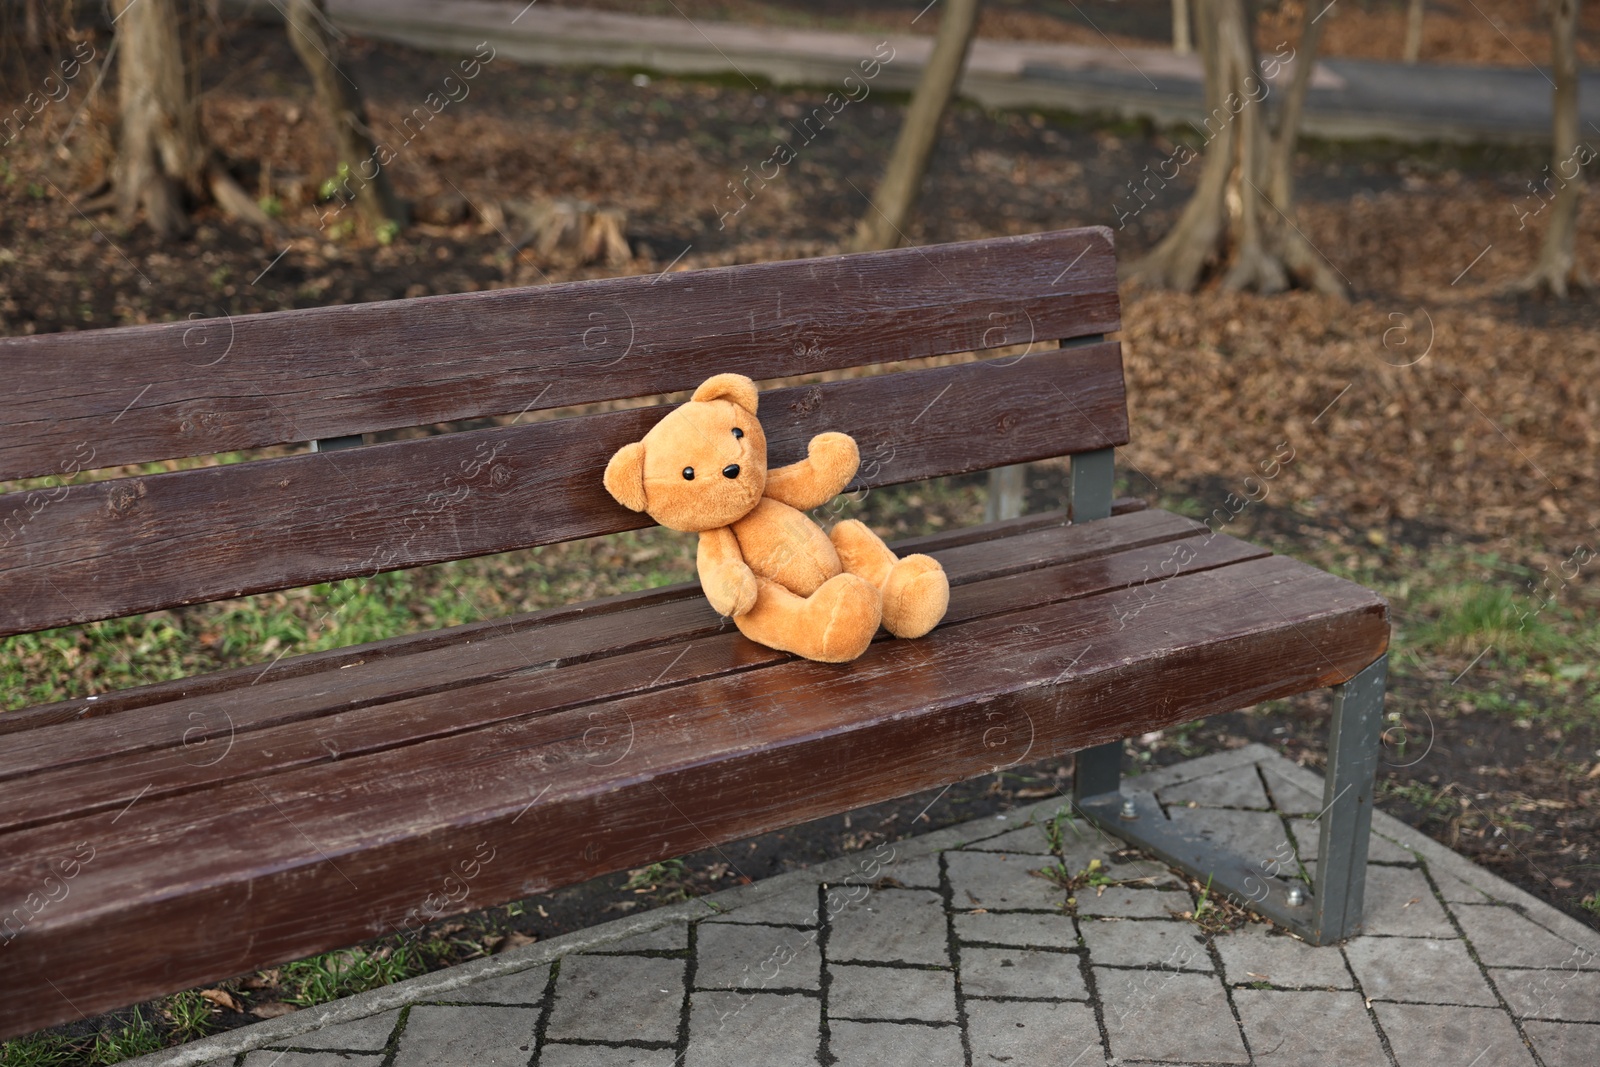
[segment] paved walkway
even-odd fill
[[[1061,801],[1053,801],[848,856],[827,864],[580,932],[147,1057],[139,1064],[242,1064],[248,1067],[527,1065],[531,1067],[852,1065],[926,1067],[1255,1064],[1277,1067],[1591,1067],[1600,1062],[1600,935],[1381,813],[1375,818],[1364,935],[1341,946],[1314,948],[1259,924],[1208,938],[1172,913],[1194,909],[1194,897],[1164,867],[1118,853],[1120,843],[1067,823],[1054,850],[1045,828]],[[1322,780],[1261,746],[1248,746],[1134,779],[1137,788],[1155,790],[1171,814],[1264,859],[1288,839],[1313,873]],[[1028,873],[1056,860],[1075,873],[1097,859],[1124,885],[1069,894]]]
[[[729,73],[786,84],[839,86],[846,75],[860,76],[859,63],[891,56],[870,82],[874,88],[913,89],[932,49],[931,37],[912,33],[870,34],[757,26],[682,17],[641,16],[514,0],[328,0],[331,17],[345,30],[423,48],[470,53],[486,39],[499,53],[519,62],[649,68],[674,73]],[[1549,142],[1552,86],[1548,72],[1537,67],[1483,68],[1326,58],[1315,69],[1301,129],[1309,135],[1333,138],[1388,138],[1405,141]],[[1201,63],[1197,55],[1177,56],[1168,49],[978,40],[971,49],[960,92],[987,107],[1032,107],[1179,123],[1201,119]],[[1584,73],[1579,101],[1586,135],[1600,126],[1600,74]],[[271,16],[277,0],[230,0],[233,5]],[[1291,68],[1278,71],[1281,86]]]

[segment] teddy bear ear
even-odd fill
[[[645,449],[641,442],[632,442],[617,451],[608,463],[604,476],[604,487],[621,504],[634,512],[643,512],[647,505],[644,484],[644,467]]]
[[[753,415],[757,412],[758,393],[754,382],[748,377],[732,373],[722,373],[707,379],[693,394],[692,401],[707,401],[717,399],[728,399]]]

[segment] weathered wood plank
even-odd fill
[[[639,437],[666,412],[661,406],[350,449],[93,483],[73,488],[33,516],[0,559],[0,635],[10,634],[639,528],[653,520],[620,507],[603,489],[600,475],[614,450]],[[850,431],[862,449],[863,468],[854,487],[866,488],[1123,444],[1128,438],[1119,346],[1104,343],[1036,354],[771,391],[762,397],[760,415],[774,466],[803,457],[809,437],[826,430]],[[0,496],[1,514],[21,495]]]
[[[404,927],[480,843],[488,854],[449,911],[483,907],[614,870],[1188,719],[1342,681],[1384,651],[1389,631],[1381,598],[1294,561],[1275,556],[1162,582],[1159,609],[1137,588],[961,623],[912,642],[883,641],[849,669],[794,660],[759,671],[758,685],[742,674],[677,687],[671,704],[652,694],[612,702],[605,710],[631,731],[632,746],[605,767],[572,755],[594,723],[589,708],[528,718],[402,750],[349,760],[335,776],[310,767],[210,791],[205,810],[185,796],[130,807],[114,827],[105,813],[6,835],[7,868],[0,872],[0,899],[24,899],[83,841],[94,858],[79,864],[69,897],[36,913],[0,956],[0,1035],[73,1017]]]
[[[763,379],[955,352],[1105,334],[1120,328],[1112,233],[1099,227],[947,245],[685,272],[0,340],[8,387],[0,395],[0,480],[253,448],[379,430],[685,390],[716,372],[734,371]]]
[[[168,684],[166,699],[22,733],[0,747],[0,782],[40,770],[181,746],[188,762],[210,762],[218,749],[204,746],[260,729],[322,714],[454,689],[520,672],[568,666],[581,661],[683,641],[731,629],[705,602],[696,582],[665,589],[615,600],[633,606],[628,611],[580,612],[558,609],[506,620],[503,625],[476,623],[427,636],[454,635],[456,640],[420,642],[408,652],[368,657],[358,645],[336,660],[321,652],[310,657],[317,670],[300,670],[296,659],[284,658],[266,672],[264,664],[229,674],[228,685],[191,696]],[[1199,522],[1164,512],[1154,511],[1079,526],[1051,525],[984,542],[965,542],[936,550],[955,588],[976,581],[1192,537],[1206,530]],[[65,702],[97,710],[103,700]]]
[[[46,771],[0,781],[0,833],[100,811],[115,812],[137,796],[141,802],[217,787],[225,782],[256,780],[309,764],[326,764],[478,729],[503,721],[575,707],[597,705],[634,693],[669,690],[682,684],[788,661],[793,657],[757,646],[735,633],[709,628],[648,649],[613,655],[565,667],[519,672],[460,688],[376,704],[241,733],[232,728],[230,712],[215,713],[230,726],[202,743],[120,752],[114,758],[90,762],[58,762]],[[1231,538],[1194,537],[954,586],[945,625],[956,625],[983,617],[1149,582],[1152,596],[1159,582],[1176,574],[1176,567],[1162,569],[1180,543],[1187,548],[1182,573],[1192,574],[1268,555],[1266,551]],[[582,751],[599,753],[620,739],[600,710],[596,734]],[[195,729],[206,719],[174,707],[170,723]],[[760,684],[754,675],[745,685]]]

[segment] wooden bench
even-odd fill
[[[862,445],[860,489],[1072,455],[1067,508],[906,542],[941,559],[954,585],[947,619],[923,640],[881,639],[852,665],[807,663],[747,642],[690,583],[0,714],[0,1035],[10,1035],[404,929],[440,912],[475,909],[1018,764],[1077,752],[1076,799],[1085,813],[1321,942],[1358,930],[1388,631],[1385,602],[1365,589],[1161,511],[1112,507],[1112,450],[1128,440],[1116,285],[1111,233],[1097,228],[851,256],[5,340],[0,478],[17,479],[316,440],[314,452],[96,481],[0,498],[8,542],[0,559],[0,636],[640,528],[651,521],[614,504],[600,483],[607,457],[661,417],[659,404],[534,421],[537,411],[688,390],[720,370],[763,380],[1026,344],[995,358],[767,390],[760,411],[775,466],[799,457],[815,432],[846,430]],[[1328,685],[1337,688],[1317,891],[1298,901],[1265,857],[1228,858],[1178,833],[1147,794],[1118,791],[1121,738]],[[363,446],[361,433],[521,413],[516,423]]]

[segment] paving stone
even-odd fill
[[[1370,862],[1385,863],[1415,864],[1419,861],[1416,854],[1384,836],[1373,832],[1369,837],[1368,858]],[[1291,820],[1290,824],[1300,859],[1310,867],[1318,857],[1320,845],[1320,825],[1316,820]]]
[[[973,1000],[967,1003],[968,1035],[974,1065],[1012,1064],[1019,1067],[1063,1067],[1102,1062],[1102,1044],[1093,1009],[1089,1004],[1078,1002],[1052,1003]]]
[[[1339,948],[1332,946],[1313,947],[1296,938],[1272,932],[1273,928],[1265,924],[1251,924],[1214,938],[1223,961],[1225,977],[1229,983],[1237,985],[1260,981],[1270,982],[1273,986],[1348,989],[1353,988],[1353,981]]]
[[[1387,1067],[1389,1062],[1360,995],[1353,992],[1304,991],[1296,992],[1242,989],[1234,992],[1234,1001],[1254,1052],[1256,1067],[1334,1067]]]
[[[678,951],[687,949],[687,923],[673,923],[660,928],[590,949],[588,953],[633,953],[655,951]]]
[[[754,1063],[766,1067],[816,1067],[820,1043],[821,1003],[818,997],[795,994],[724,992],[697,992],[692,999],[689,1042],[686,1062],[697,1067],[747,1067]]]
[[[697,966],[694,980],[696,989],[820,989],[821,954],[814,931],[804,931],[791,928],[742,924],[704,924],[698,932],[696,952]]]
[[[521,971],[477,982],[445,993],[434,999],[446,1002],[459,1002],[532,1005],[542,1002],[548,984],[550,967],[545,964]]]
[[[439,1067],[443,1065],[515,1065],[521,1067],[529,1062],[539,1016],[536,1010],[511,1007],[492,1007],[413,1005],[394,1061],[395,1067]],[[290,1067],[286,1062],[278,1067]]]
[[[1453,938],[1457,935],[1422,872],[1417,868],[1369,866],[1366,875],[1363,912],[1364,934],[1420,937]]]
[[[1247,1063],[1249,1059],[1220,979],[1215,976],[1150,968],[1129,970],[1095,967],[1095,984],[1101,999],[1112,1054],[1121,1059],[1182,1060],[1232,1064]]]
[[[272,1048],[325,1049],[356,1050],[378,1052],[384,1050],[398,1021],[399,1008],[380,1014],[346,1023],[328,1026],[272,1044]]]
[[[1376,1003],[1373,1007],[1400,1067],[1439,1067],[1444,1064],[1465,1067],[1531,1067],[1533,1061],[1509,1017],[1501,1009],[1446,1007],[1430,1005]]]
[[[542,1049],[539,1061],[540,1067],[673,1067],[677,1062],[676,1054],[670,1049],[647,1049],[585,1045],[546,1044]]]
[[[1087,999],[1088,993],[1081,971],[1080,956],[1076,954],[1019,948],[1000,949],[963,946],[960,950],[960,981],[963,994],[969,997],[1037,998],[1042,999]]]
[[[555,1000],[546,1034],[547,1040],[672,1041],[677,1037],[684,989],[685,960],[638,957],[572,956],[562,959]]]
[[[916,963],[949,966],[947,930],[942,900],[937,894],[923,890],[884,889],[872,892],[862,903],[846,909],[833,917],[829,943],[829,960],[844,962],[855,960]]]
[[[1489,974],[1517,1018],[1537,1018],[1575,1022],[1600,1022],[1600,972],[1575,970],[1569,966],[1529,970],[1504,970],[1492,967]]]
[[[1593,1067],[1600,1055],[1600,1025],[1529,1020],[1523,1023],[1523,1030],[1547,1067]]]
[[[1481,888],[1466,881],[1447,870],[1442,870],[1436,865],[1431,865],[1429,872],[1438,886],[1445,901],[1452,903],[1486,904],[1495,902],[1496,898],[1485,888]],[[1491,884],[1495,879],[1483,871],[1485,886]]]
[[[954,918],[955,931],[960,941],[1012,946],[1034,946],[1052,948],[1070,948],[1078,946],[1077,932],[1072,919],[1064,913],[1057,915],[1030,913],[980,913],[976,914],[957,914]]]
[[[1050,845],[1044,828],[1037,820],[1033,825],[1023,826],[999,835],[962,845],[962,850],[972,850],[1042,854],[1051,852]]]
[[[1060,907],[1067,896],[1063,890],[1046,879],[1029,873],[1056,861],[1050,855],[1026,855],[1002,852],[968,852],[952,851],[945,854],[946,872],[951,882],[956,908],[981,907],[991,911],[1012,910],[1045,910]]]
[[[830,1022],[830,1051],[834,1055],[836,1067],[964,1067],[965,1061],[959,1029],[953,1026],[938,1027],[880,1022],[841,1021]]]
[[[1259,767],[1269,789],[1274,808],[1285,815],[1317,815],[1323,810],[1325,803],[1321,788],[1311,790],[1292,780],[1279,769],[1281,765],[1277,760],[1263,762]]]
[[[952,971],[905,968],[838,965],[830,965],[829,1018],[868,1020],[915,1020],[952,1023],[956,1022],[955,977]]]
[[[1196,779],[1160,790],[1158,796],[1164,804],[1213,808],[1235,808],[1268,809],[1271,805],[1253,764],[1252,765]]]
[[[880,869],[880,878],[891,879],[906,888],[925,888],[937,890],[940,886],[939,853],[906,859],[896,858],[891,862],[886,862]]]
[[[258,1049],[246,1055],[243,1062],[247,1067],[376,1067],[383,1062],[382,1055],[375,1053],[341,1054],[327,1051],[304,1053]],[[230,1058],[217,1062],[218,1067],[224,1064],[231,1066],[234,1061]]]
[[[1350,963],[1368,998],[1434,1004],[1496,1005],[1497,1001],[1477,965],[1469,957],[1464,941],[1449,940],[1363,936],[1351,941],[1344,947]]]
[[[1084,888],[1075,893],[1077,913],[1081,916],[1100,916],[1138,918],[1171,918],[1173,911],[1181,912],[1192,908],[1193,902],[1188,893],[1184,892],[1151,889],[1142,887],[1111,886],[1098,893],[1094,888]]]
[[[812,926],[817,925],[819,898],[815,885],[803,885],[799,888],[771,896],[750,904],[734,907],[725,913],[704,919],[702,923],[745,923],[786,924]]]
[[[1461,904],[1452,909],[1473,947],[1485,963],[1505,967],[1564,967],[1572,969],[1600,969],[1600,958],[1560,938],[1509,907]]]
[[[1212,971],[1213,966],[1198,927],[1184,921],[1085,920],[1080,923],[1080,931],[1089,950],[1091,963],[1122,966],[1146,966],[1195,971]]]

